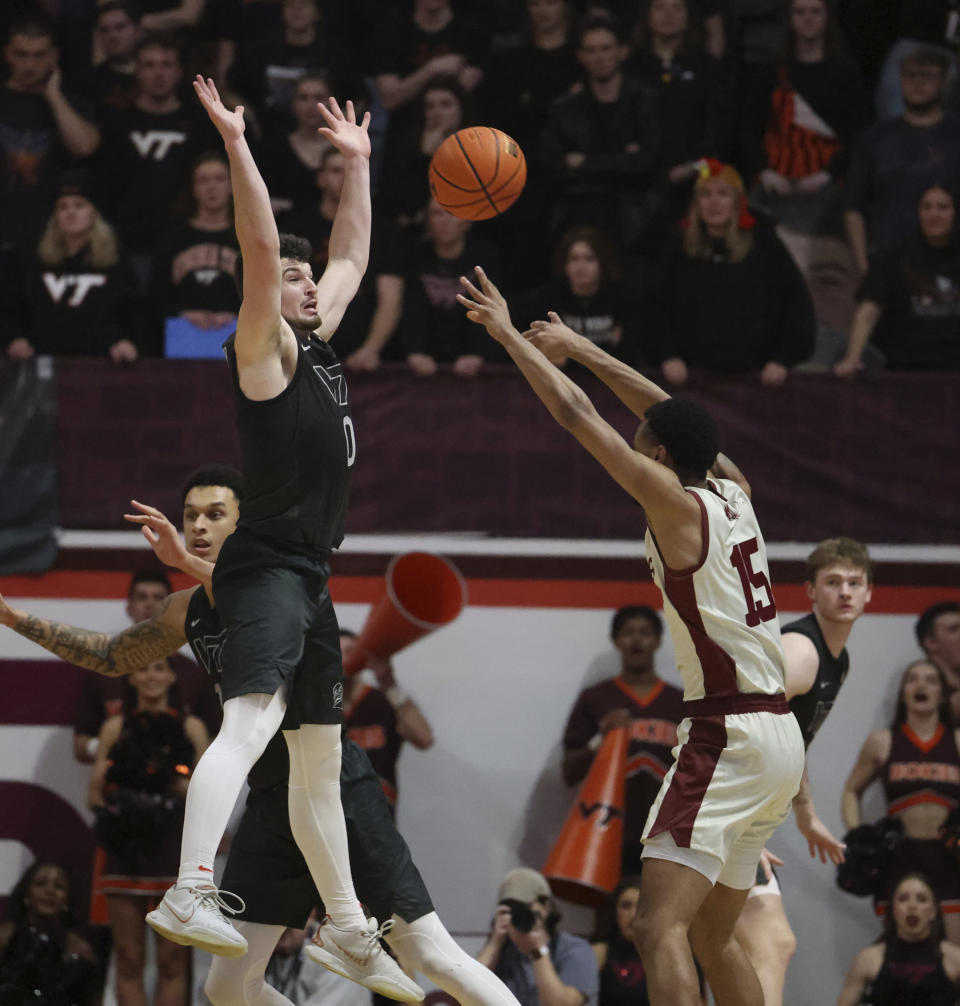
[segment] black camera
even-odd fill
[[[537,916],[527,904],[515,899],[505,898],[499,903],[510,910],[511,923],[518,932],[525,933],[530,933],[537,923]]]

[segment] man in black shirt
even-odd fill
[[[811,613],[781,628],[786,663],[786,692],[790,706],[799,723],[808,748],[833,706],[850,666],[846,647],[853,625],[871,599],[871,561],[866,547],[853,539],[842,537],[823,540],[808,557],[806,591],[813,605]],[[737,923],[736,934],[750,958],[763,987],[765,1006],[782,1005],[787,967],[797,943],[783,908],[779,885],[772,873],[758,873],[758,883],[753,887]],[[811,856],[819,855],[822,862],[842,863],[844,848],[816,815],[808,773],[805,769],[799,792],[792,801],[797,826],[807,840]]]
[[[247,491],[236,531],[223,544],[213,576],[213,591],[225,633],[221,649],[224,720],[220,735],[197,765],[188,790],[179,879],[147,921],[165,937],[232,958],[244,955],[248,943],[221,915],[222,898],[213,883],[213,859],[244,778],[280,728],[289,752],[289,813],[291,829],[329,914],[306,952],[316,962],[393,998],[418,1001],[424,994],[380,948],[377,920],[367,920],[353,890],[339,786],[343,700],[343,677],[337,623],[327,587],[329,554],[340,545],[356,444],[342,368],[329,343],[366,270],[370,236],[368,116],[358,125],[351,101],[343,113],[335,101],[320,106],[327,125],[320,130],[344,156],[345,181],[323,276],[314,283],[306,240],[277,233],[268,192],[244,137],[243,107],[227,111],[212,81],[197,77],[193,87],[224,143],[230,164],[242,265],[242,301],[236,333],[225,345],[234,391]]]
[[[149,273],[149,256],[153,251],[156,238],[168,221],[171,207],[189,182],[191,165],[201,148],[212,143],[213,134],[194,108],[181,102],[179,90],[182,73],[178,44],[170,37],[155,36],[143,39],[138,45],[136,55],[136,96],[132,104],[113,113],[105,124],[102,154],[101,182],[107,215],[116,226],[127,250],[133,253],[142,274]]]
[[[3,51],[7,72],[6,80],[0,88],[0,245],[33,246],[55,200],[58,174],[75,158],[85,158],[94,153],[100,142],[100,134],[80,102],[64,94],[58,52],[51,27],[37,17],[27,16],[12,23]]]
[[[660,155],[660,128],[657,94],[624,73],[623,66],[627,51],[617,24],[603,14],[589,15],[581,25],[577,55],[585,71],[582,87],[556,100],[550,107],[542,137],[541,161],[549,175],[556,201],[554,230],[557,234],[576,224],[589,224],[603,231],[607,237],[625,247],[635,245],[649,224],[652,206],[650,199]]]
[[[139,13],[129,0],[108,0],[97,8],[95,34],[105,59],[90,72],[87,91],[94,99],[100,120],[109,112],[130,107],[137,96],[136,65],[136,49],[140,36]]]

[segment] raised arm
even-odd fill
[[[274,360],[279,373],[281,337],[283,329],[280,312],[281,272],[279,237],[266,186],[253,158],[244,134],[243,105],[238,105],[231,113],[223,104],[213,80],[198,75],[193,83],[196,94],[223,140],[229,162],[235,211],[235,227],[243,260],[243,288],[235,344],[238,362],[241,368]]]
[[[371,207],[369,161],[371,151],[368,133],[370,113],[365,113],[362,123],[357,124],[353,102],[347,101],[345,114],[332,97],[328,107],[322,104],[318,106],[328,125],[318,130],[340,151],[344,159],[344,182],[328,245],[328,263],[317,285],[317,304],[322,323],[317,334],[328,341],[336,330],[348,305],[356,293],[368,265],[371,229]]]
[[[575,332],[563,323],[556,313],[548,312],[549,321],[534,321],[525,336],[550,360],[556,362],[565,357],[574,359],[593,373],[608,386],[634,415],[641,419],[651,405],[670,397],[665,391],[624,363],[611,356],[585,337]]]
[[[740,469],[724,453],[719,453],[710,471],[717,477],[730,480],[736,483],[746,494],[748,498],[752,498],[752,490],[750,484]]]
[[[159,559],[166,565],[174,568],[194,577],[206,587],[211,587],[214,563],[188,553],[177,530],[161,511],[155,508],[131,499],[131,504],[142,512],[137,514],[123,514],[125,520],[140,525],[143,536]]]
[[[0,623],[66,661],[106,676],[119,677],[173,654],[186,642],[184,627],[187,608],[192,590],[185,590],[171,594],[166,598],[157,614],[150,619],[135,624],[114,635],[46,620],[12,608],[0,595]]]
[[[479,289],[464,277],[460,281],[471,296],[458,295],[458,300],[468,309],[467,318],[485,326],[490,335],[502,344],[555,420],[572,434],[621,486],[644,508],[651,523],[669,532],[671,544],[665,558],[669,565],[682,568],[697,560],[702,546],[699,507],[693,496],[685,491],[673,471],[633,449],[613,427],[601,418],[584,392],[552,363],[536,345],[537,335],[525,340],[511,323],[506,301],[478,266]],[[660,535],[657,541],[663,549],[666,536]]]

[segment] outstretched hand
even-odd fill
[[[346,115],[341,109],[335,98],[331,97],[328,104],[318,103],[318,109],[326,121],[328,126],[318,128],[318,132],[327,138],[345,158],[356,157],[370,158],[371,149],[368,131],[370,120],[370,111],[365,112],[362,122],[358,126],[353,102],[348,100],[346,104]]]
[[[798,818],[798,827],[808,843],[809,852],[812,858],[819,856],[821,862],[825,864],[829,861],[836,865],[844,862],[846,846],[840,840],[836,839],[830,831],[814,813],[810,819],[802,824]]]
[[[511,333],[516,333],[511,321],[507,304],[499,290],[489,279],[481,267],[476,265],[475,269],[479,288],[464,276],[460,277],[460,283],[468,292],[469,296],[458,294],[457,299],[467,310],[468,319],[484,326],[490,335],[500,342],[505,342]]]
[[[548,321],[539,320],[532,322],[529,330],[523,333],[525,339],[533,345],[551,362],[559,366],[573,353],[577,342],[583,338],[562,322],[561,318],[556,312],[548,311]]]
[[[231,113],[223,104],[215,84],[211,77],[204,79],[199,73],[193,81],[193,86],[196,93],[212,122],[219,132],[225,143],[237,140],[243,135],[245,127],[243,116],[244,106],[239,104]]]
[[[132,499],[131,504],[141,512],[136,514],[124,514],[124,519],[132,523],[140,525],[142,534],[160,560],[167,566],[182,570],[185,564],[190,558],[177,530],[161,511]]]

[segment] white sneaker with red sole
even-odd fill
[[[311,941],[306,944],[305,953],[314,962],[386,997],[403,1002],[421,1002],[424,998],[424,991],[405,974],[396,962],[380,945],[380,939],[393,925],[392,920],[386,920],[379,928],[375,919],[370,919],[364,929],[339,929],[327,916]]]
[[[247,941],[224,916],[223,911],[235,914],[244,910],[244,903],[239,897],[228,892],[222,892],[212,886],[170,887],[158,907],[146,916],[146,921],[155,931],[176,944],[196,947],[216,955],[232,958],[243,956],[247,950]],[[224,896],[239,901],[239,907],[234,907],[226,901]]]

